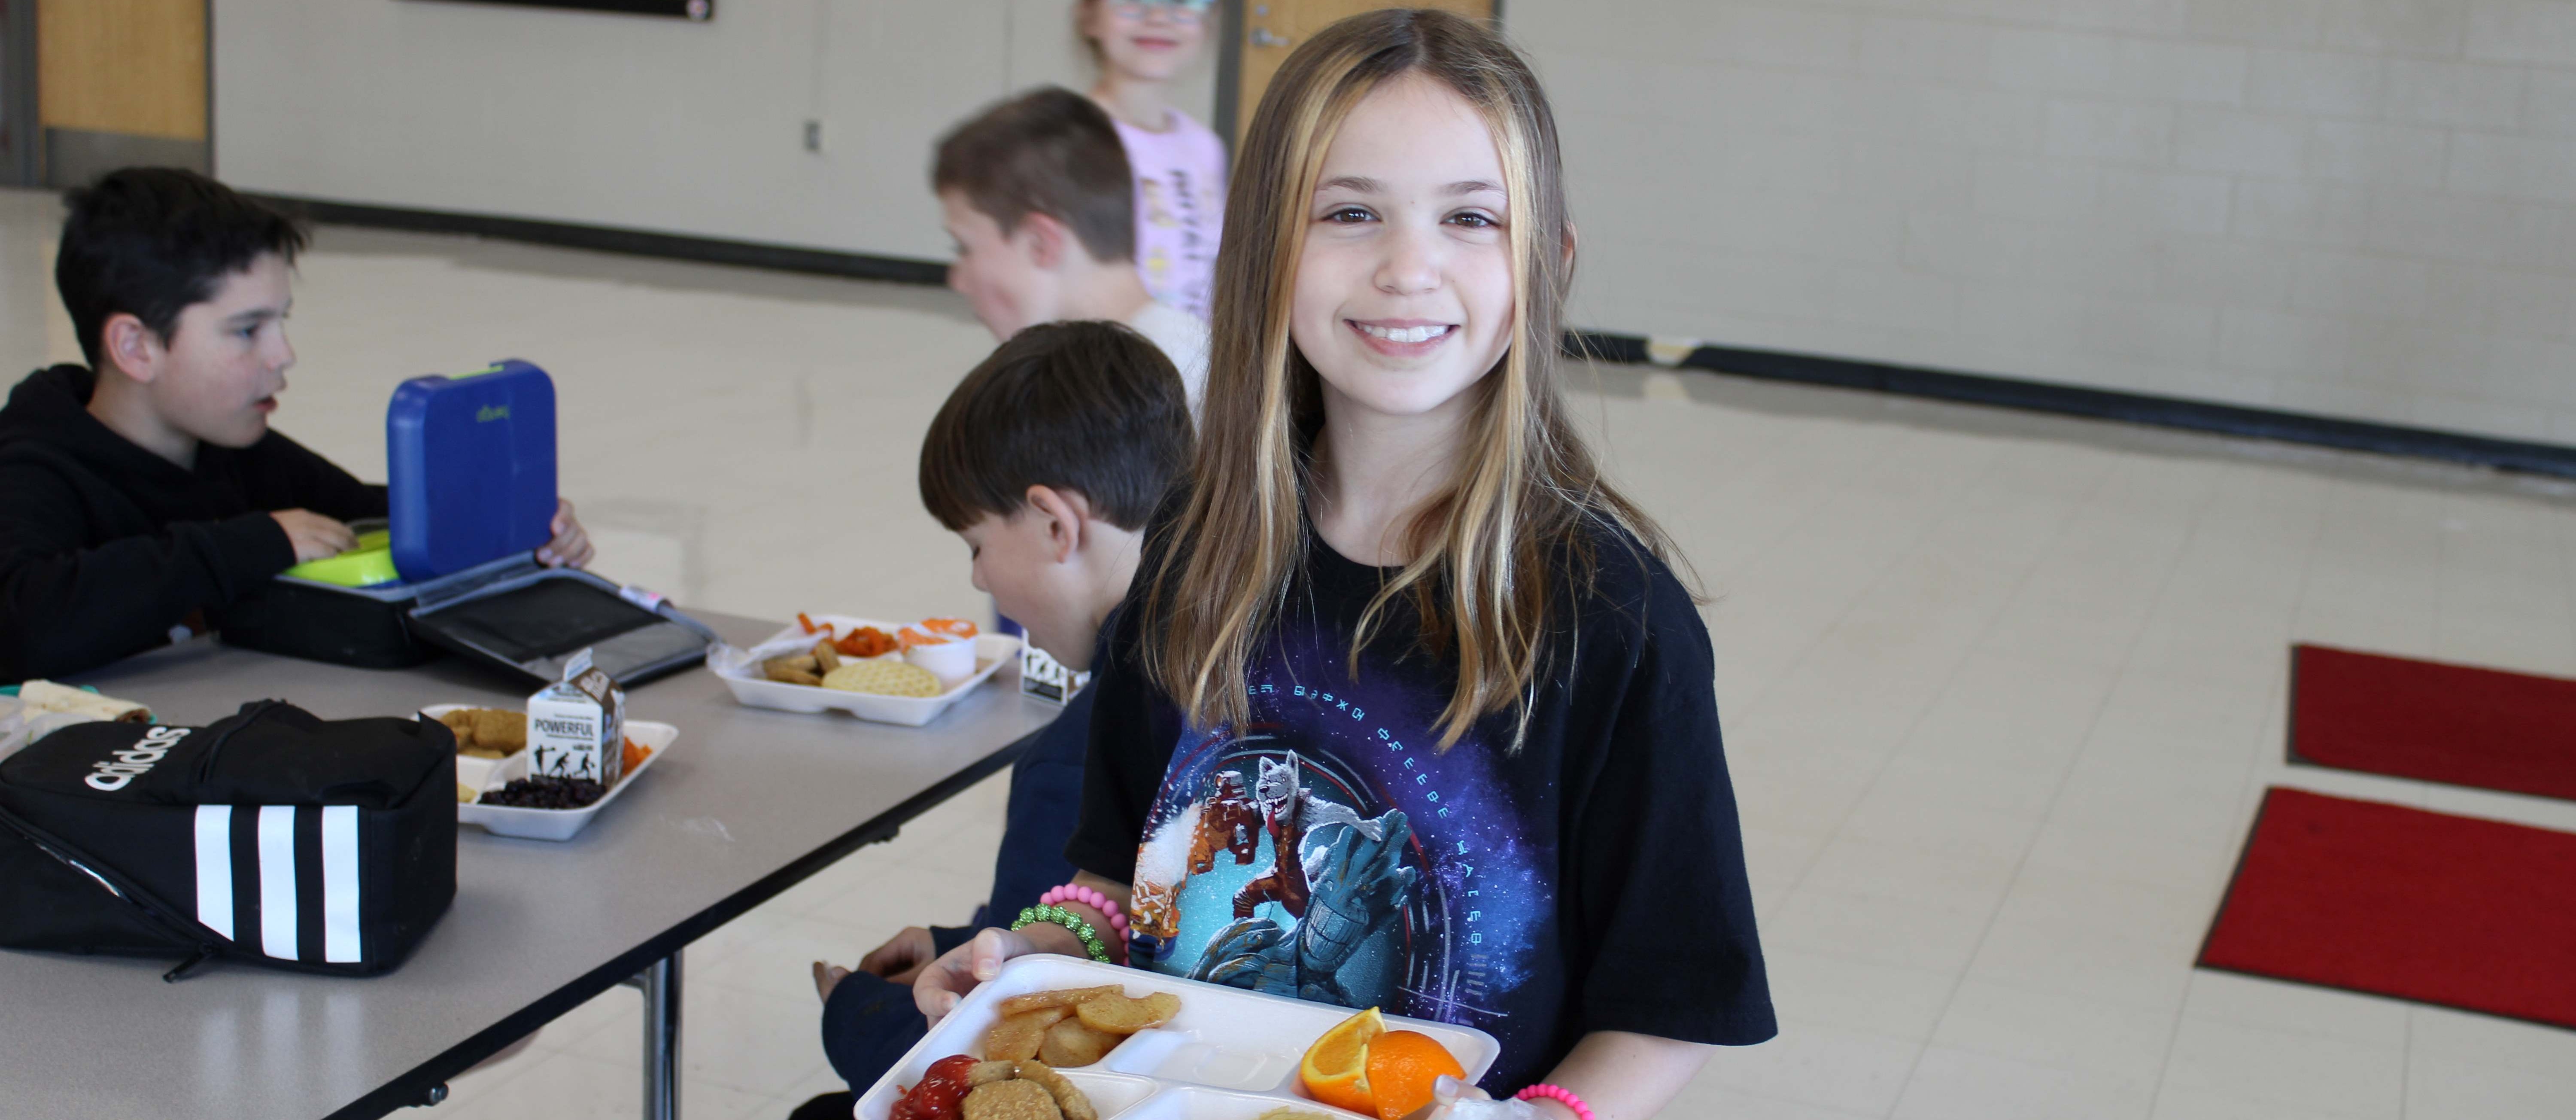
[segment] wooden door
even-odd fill
[[[37,14],[39,109],[45,139],[48,180],[64,186],[121,163],[163,163],[204,168],[208,135],[207,0],[41,0]]]
[[[1368,11],[1393,7],[1423,7],[1444,9],[1487,20],[1494,16],[1494,0],[1410,0],[1406,2],[1382,2],[1378,0],[1241,0],[1243,14],[1236,119],[1236,138],[1239,142],[1272,78],[1294,48],[1312,34],[1345,17]]]

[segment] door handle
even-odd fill
[[[1284,47],[1291,45],[1292,39],[1274,34],[1265,28],[1257,27],[1251,30],[1249,34],[1250,45],[1261,48]]]

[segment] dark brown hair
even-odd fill
[[[923,441],[918,482],[924,506],[947,530],[961,531],[988,515],[1009,517],[1025,505],[1028,487],[1039,485],[1082,493],[1100,518],[1127,530],[1141,530],[1190,454],[1191,422],[1181,380],[1172,363],[1153,342],[1122,324],[1095,321],[1045,323],[1026,328],[1001,345],[963,379],[937,413]]]
[[[103,324],[116,313],[133,314],[166,343],[185,307],[211,299],[221,278],[248,269],[261,254],[276,253],[291,265],[307,238],[292,218],[195,171],[162,167],[133,167],[113,171],[63,196],[69,212],[62,228],[55,268],[56,284],[84,352],[93,368],[101,363]]]
[[[1098,105],[1071,90],[1049,85],[1001,102],[951,131],[938,142],[932,175],[933,191],[959,190],[976,210],[993,219],[1008,235],[1031,213],[1042,213],[1066,225],[1094,258],[1104,262],[1134,259],[1134,188],[1129,163],[1114,124]]]
[[[1385,582],[1351,637],[1351,666],[1400,597],[1422,629],[1400,637],[1456,659],[1455,690],[1439,721],[1445,750],[1478,719],[1524,701],[1542,670],[1554,602],[1592,579],[1593,540],[1629,535],[1660,559],[1674,555],[1660,528],[1605,479],[1559,398],[1560,320],[1574,262],[1555,122],[1537,79],[1516,52],[1485,25],[1445,11],[1388,9],[1345,18],[1300,44],[1277,73],[1255,112],[1232,178],[1214,288],[1209,381],[1187,503],[1153,543],[1164,559],[1138,580],[1146,668],[1154,681],[1199,728],[1247,719],[1245,673],[1307,555],[1305,498],[1314,482],[1313,435],[1322,423],[1321,375],[1294,346],[1289,329],[1296,275],[1319,173],[1337,131],[1356,105],[1388,81],[1419,74],[1455,92],[1477,110],[1494,137],[1505,175],[1516,316],[1508,351],[1476,385],[1453,476],[1404,526],[1405,566]]]

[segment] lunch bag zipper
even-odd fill
[[[73,855],[79,850],[32,825],[4,806],[0,806],[0,824],[49,856],[94,880],[111,894],[179,938],[195,945],[197,951],[164,974],[163,982],[174,983],[192,973],[199,966],[222,952],[222,944],[209,939],[196,923],[175,913],[134,885],[117,881],[124,877]]]

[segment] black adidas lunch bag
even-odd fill
[[[455,740],[438,721],[392,718],[325,721],[284,702],[262,701],[203,728],[96,722],[63,728],[0,761],[0,947],[186,958],[164,978],[176,980],[207,959],[221,957],[316,972],[372,976],[398,967],[450,904],[456,889]]]

